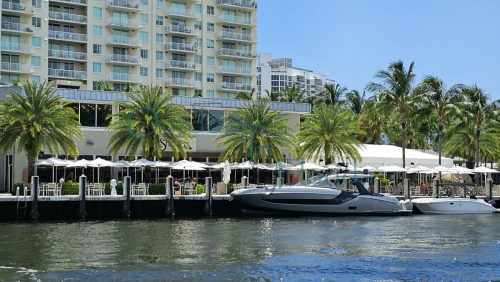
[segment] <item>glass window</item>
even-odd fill
[[[162,79],[163,77],[164,70],[162,69],[156,69],[156,78]]]
[[[186,96],[186,90],[184,89],[173,88],[172,91],[172,95],[181,96]]]
[[[211,49],[215,48],[215,41],[210,39],[207,39],[207,48],[211,48]]]
[[[233,99],[235,98],[235,94],[233,93],[227,92],[223,92],[222,94],[222,98],[225,99]]]
[[[140,17],[140,22],[143,24],[148,24],[148,14],[142,14],[141,12]]]
[[[93,17],[96,18],[102,18],[102,8],[98,7],[93,7]]]
[[[93,35],[96,36],[102,36],[102,27],[100,26],[95,26],[94,24],[93,29]]]
[[[165,54],[161,51],[156,51],[156,61],[163,61],[163,54]]]
[[[93,53],[96,54],[102,54],[102,45],[98,44],[93,44]]]
[[[82,103],[79,108],[80,110],[80,122],[82,126],[90,126],[95,127],[96,121],[96,105],[94,104],[86,104]]]
[[[102,69],[101,70],[101,66],[102,68],[101,63],[95,63],[94,61],[93,66],[93,72],[96,73],[101,73]]]
[[[164,43],[164,42],[163,38],[164,40],[163,34],[159,33],[156,33],[156,43],[160,43],[160,44]]]
[[[148,75],[148,68],[144,67],[140,67],[140,75],[143,77],[147,77]]]
[[[156,0],[156,7],[159,8],[164,8],[164,4],[163,0]]]
[[[218,132],[222,129],[223,123],[224,111],[214,110],[209,110],[208,120],[208,127],[209,131],[214,132]]]
[[[38,9],[42,8],[41,7],[41,0],[32,0],[32,6]]]
[[[33,36],[31,41],[33,46],[36,48],[41,48],[41,37],[37,37]]]
[[[194,7],[195,12],[200,13],[201,15],[202,11],[202,5],[200,4],[195,4]]]
[[[93,88],[91,89],[95,90],[99,90],[99,81],[93,81]]]
[[[140,3],[144,6],[148,6],[148,0],[140,0]]]
[[[32,17],[32,26],[38,28],[42,27],[41,26],[41,18],[37,17]]]
[[[140,31],[140,37],[141,41],[146,42],[150,41],[148,39],[148,32]]]
[[[141,48],[140,53],[141,58],[146,59],[148,59],[148,50],[142,49]]]
[[[31,76],[31,81],[36,84],[39,85],[41,84],[41,77],[39,76]]]
[[[203,44],[201,43],[203,42],[201,38],[195,38],[194,41],[195,43],[194,44],[201,48]]]
[[[214,24],[215,23],[207,23],[207,31],[209,32],[213,32],[215,31]]]
[[[214,91],[212,90],[207,90],[207,97],[210,98],[214,98],[215,94],[214,96]]]
[[[208,56],[207,59],[207,65],[210,66],[214,66],[215,62],[215,58],[210,56]]]
[[[108,116],[110,116],[112,112],[112,107],[111,105],[97,104],[97,117],[96,126],[99,127],[104,127],[108,126],[110,121],[108,118]]]
[[[198,30],[202,30],[202,22],[200,21],[195,21],[194,26],[194,28]]]
[[[207,14],[210,15],[214,15],[214,10],[215,12],[214,6],[207,6]]]
[[[207,120],[208,110],[202,109],[193,109],[192,112],[192,122],[193,130],[198,131],[208,131],[207,122]]]
[[[163,24],[164,17],[162,16],[156,16],[156,25],[162,26]]]
[[[35,67],[41,67],[41,57],[37,56],[32,56],[31,59],[31,65]]]
[[[214,74],[208,73],[207,74],[207,82],[214,82]]]
[[[195,73],[194,77],[195,81],[202,81],[202,73],[195,72]]]
[[[202,64],[202,56],[200,55],[195,55],[194,59],[195,57],[195,63],[198,64]]]

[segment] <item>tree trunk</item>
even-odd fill
[[[479,139],[480,135],[480,125],[477,125],[476,130],[476,154],[475,159],[476,167],[479,166],[479,147],[480,143]],[[480,184],[480,178],[481,177],[476,177],[476,183]],[[480,176],[480,174],[478,175]]]
[[[150,166],[147,166],[145,167],[144,168],[143,174],[144,173],[143,179],[143,183],[151,183],[151,168]]]
[[[28,181],[30,184],[31,180],[31,177],[35,175],[35,167],[36,157],[27,156],[28,160]]]
[[[406,142],[405,138],[406,132],[405,126],[406,128],[405,119],[405,113],[402,113],[401,121],[402,129],[402,145],[401,143],[402,149],[402,154],[403,168],[405,168],[405,154]]]
[[[442,151],[442,140],[443,122],[442,117],[439,117],[439,122],[438,139],[438,145],[439,155],[438,164],[441,165]]]

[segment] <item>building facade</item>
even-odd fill
[[[1,19],[1,54],[0,83],[10,85],[26,80],[37,82],[48,81],[58,88],[97,90],[104,83],[114,89],[121,90],[128,84],[133,87],[140,85],[161,85],[177,96],[220,98],[233,98],[238,91],[250,91],[256,87],[257,35],[257,0],[111,0],[94,1],[82,0],[2,0]]]
[[[316,73],[311,70],[293,67],[291,58],[286,58],[272,59],[272,54],[268,53],[260,53],[257,70],[258,75],[257,78],[257,97],[267,97],[266,90],[278,92],[285,86],[291,87],[295,84],[301,90],[305,90],[305,97],[313,96],[327,84],[334,84],[335,81],[326,78],[326,75]]]

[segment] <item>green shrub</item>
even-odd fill
[[[19,194],[20,196],[24,196],[24,183],[14,183],[14,185],[11,192],[14,197],[16,194],[17,187],[19,187]],[[27,195],[31,195],[30,194],[29,190]]]
[[[63,184],[61,192],[62,195],[79,195],[79,183],[69,183],[67,182]]]
[[[228,183],[227,186],[227,193],[229,194],[234,191],[233,184],[234,183]]]
[[[202,184],[197,184],[196,189],[197,194],[200,194],[205,193],[205,186]]]
[[[115,187],[118,196],[119,195],[123,195],[123,183],[118,181]],[[109,182],[107,183],[105,183],[105,190],[104,188],[105,195],[111,195],[111,187]]]
[[[388,179],[384,178],[384,175],[379,173],[375,173],[374,176],[374,178],[380,178],[380,185],[382,186],[386,186],[391,184],[391,181]]]
[[[166,193],[166,188],[165,184],[159,184],[161,183],[155,184],[157,183],[152,183],[150,184],[149,185],[149,195],[165,195]]]

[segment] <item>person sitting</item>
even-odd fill
[[[195,189],[196,189],[197,184],[197,180],[194,176],[194,178],[192,178],[191,185],[192,183],[192,188]]]
[[[178,179],[176,178],[175,178],[173,183],[174,187],[175,188],[179,188],[180,187],[180,183]]]
[[[66,182],[69,183],[73,183],[74,179],[74,177],[73,172],[70,172],[67,178]]]

